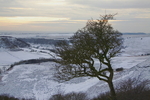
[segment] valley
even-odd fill
[[[62,82],[58,82],[56,78],[54,77],[56,70],[56,63],[52,61],[36,63],[25,64],[21,64],[14,66],[11,70],[7,71],[8,68],[13,64],[24,60],[37,59],[50,59],[57,58],[57,57],[53,51],[55,47],[53,44],[60,39],[50,39],[51,43],[49,42],[43,42],[48,40],[43,38],[42,43],[33,43],[34,37],[30,43],[29,38],[26,38],[22,37],[18,39],[25,38],[21,40],[23,40],[30,45],[30,47],[18,48],[11,50],[7,48],[0,48],[0,65],[1,71],[0,80],[1,78],[0,85],[0,94],[9,94],[16,97],[21,98],[34,98],[37,100],[47,100],[53,95],[59,93],[57,92],[69,93],[73,91],[76,92],[83,92],[87,93],[89,98],[93,98],[101,93],[107,92],[109,90],[107,84],[103,82],[98,80],[97,78],[87,77],[82,77],[74,78],[70,80]],[[143,36],[139,35],[135,36],[129,36],[131,35],[127,36],[124,36],[124,49],[122,49],[122,53],[116,57],[115,56],[112,60],[112,64],[113,68],[115,72],[114,79],[114,84],[117,85],[117,83],[125,79],[134,77],[141,76],[143,80],[146,79],[150,79],[150,45],[149,46],[150,40],[150,36]],[[118,71],[120,72],[115,71],[118,68],[123,68],[123,71]],[[94,66],[98,66],[97,61]],[[37,38],[35,38],[35,40],[39,42]]]

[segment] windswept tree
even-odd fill
[[[108,22],[108,20],[112,20],[114,16],[115,15],[110,14],[109,15],[105,15],[100,17],[100,19],[94,20],[93,19],[88,21],[87,22],[85,27],[77,31],[71,38],[71,43],[65,42],[60,43],[56,50],[57,51],[57,55],[61,58],[57,60],[57,64],[58,63],[63,66],[69,66],[70,70],[74,72],[80,72],[80,74],[83,73],[88,76],[95,77],[96,77],[100,80],[107,82],[110,89],[110,92],[112,100],[117,100],[115,91],[114,86],[112,81],[113,79],[114,73],[111,62],[111,59],[117,55],[121,51],[123,43],[122,33],[121,33],[118,31],[113,29],[113,27]],[[95,64],[95,61],[100,63],[98,64],[100,65]]]

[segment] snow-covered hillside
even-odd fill
[[[43,47],[42,47],[35,45],[33,46],[17,38],[16,38],[9,36],[0,36],[0,57],[1,55],[0,60],[0,71],[1,71],[8,68],[9,66],[10,68],[10,65],[23,60],[35,59],[48,58],[52,58],[51,56],[52,52],[50,52],[51,46]]]
[[[0,56],[1,54],[0,61],[0,65],[9,65],[15,63],[13,62],[18,62],[18,61],[31,59],[46,58],[50,58],[51,56],[49,54],[37,52],[23,51],[16,51],[18,52],[14,51],[11,51],[4,49],[0,51]]]
[[[13,49],[17,49],[21,47],[22,48],[27,47],[31,46],[30,45],[23,41],[13,37],[9,36],[0,36],[0,48],[8,49],[12,50],[11,49],[15,50]]]
[[[150,41],[150,36],[148,35],[149,36],[145,35],[147,36],[134,36],[130,37],[130,36],[124,38],[124,45],[126,48],[125,49],[125,53],[122,54],[127,54],[129,56],[139,56],[150,55],[150,45],[149,47]]]
[[[100,81],[96,78],[84,77],[79,78],[75,78],[69,81],[61,83],[54,81],[54,77],[53,76],[55,72],[55,63],[53,62],[45,62],[47,63],[33,64],[28,64],[18,65],[16,66],[11,70],[1,75],[2,79],[0,81],[0,94],[9,94],[17,97],[26,98],[36,98],[36,100],[49,100],[47,99],[51,97],[50,96],[59,92],[68,93],[73,91],[78,92],[82,91],[87,93],[89,97],[93,97],[96,96],[101,93],[108,91],[108,87],[106,83]],[[135,77],[140,75],[144,79],[150,79],[150,44],[149,46],[150,41],[150,37],[148,35],[147,37],[143,36],[132,37],[128,36],[130,37],[125,37],[124,41],[124,45],[126,48],[122,50],[123,52],[122,54],[112,59],[112,64],[114,69],[118,68],[123,67],[125,70],[121,72],[115,72],[114,78],[114,82],[116,85],[121,81],[130,77]],[[38,49],[33,48],[31,49],[37,52],[30,52],[28,51],[32,50],[27,48],[22,51],[8,51],[2,50],[0,55],[4,55],[3,56],[5,59],[0,58],[0,63],[5,64],[10,64],[16,61],[23,59],[35,58],[42,57],[46,58],[47,57],[52,57],[46,53],[40,53]],[[8,57],[12,57],[11,59]]]
[[[82,91],[87,93],[89,95],[88,96],[92,97],[96,96],[101,93],[104,92],[108,91],[108,89],[107,84],[101,81],[100,81],[96,78],[90,78],[86,77],[73,79],[64,83],[59,83],[53,80],[53,75],[55,70],[54,67],[54,63],[43,63],[40,65],[36,64],[32,65],[32,64],[27,65],[23,65],[15,66],[13,69],[3,76],[3,77],[0,84],[0,94],[2,94],[4,93],[13,95],[17,97],[35,98],[38,100],[48,100],[48,98],[52,95],[57,93],[61,91],[67,93],[71,92],[72,91],[78,92]],[[121,72],[117,73],[114,78],[115,79],[114,82],[117,83],[122,80],[130,77],[139,76],[141,73],[143,78],[148,79],[150,78],[150,67],[146,67],[148,66],[150,66],[150,59],[149,59],[144,62],[139,64],[131,69]]]

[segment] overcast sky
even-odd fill
[[[62,33],[67,32],[75,32],[85,26],[85,25],[87,21],[88,20],[92,18],[94,19],[98,19],[100,15],[118,13],[115,17],[116,20],[110,22],[115,29],[121,32],[141,32],[150,33],[150,0],[0,0],[0,31],[39,31],[54,32],[58,32]]]

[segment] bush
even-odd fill
[[[110,97],[111,97],[109,92],[107,92],[102,94],[101,94],[97,97],[96,97],[91,100],[111,100]]]
[[[150,82],[149,80],[142,80],[139,78],[130,78],[128,79],[123,81],[118,84],[117,85],[116,91],[117,99],[118,100],[150,100],[150,88],[148,86]],[[102,94],[97,97],[92,99],[93,100],[111,100],[110,95],[110,93],[108,92],[103,94]]]
[[[84,93],[80,93],[82,92],[76,93],[73,92],[65,95],[66,100],[88,100],[87,97],[88,96]]]
[[[55,94],[57,95],[53,95],[49,100],[65,100],[64,95],[60,94]]]
[[[129,78],[129,79],[124,81],[119,84],[118,85],[117,92],[117,96],[118,100],[150,100],[150,94],[149,96],[150,92],[150,88],[148,86],[150,81],[148,80],[142,80],[139,78],[132,78],[134,79]]]
[[[0,100],[19,100],[19,99],[12,96],[10,96],[6,94],[2,94],[1,96],[0,94]]]
[[[90,100],[88,99],[86,94],[81,92],[77,93],[73,92],[71,93],[65,94],[65,95],[61,93],[57,94],[52,96],[49,100]]]
[[[116,71],[123,71],[123,68],[117,68]]]
[[[7,70],[7,71],[11,70],[14,66],[24,64],[32,64],[46,62],[54,62],[56,60],[52,59],[49,59],[44,58],[40,59],[36,59],[22,60],[18,62],[14,62],[16,63],[10,65],[10,66]]]
[[[23,98],[21,99],[11,96],[7,94],[1,94],[0,96],[0,100],[36,100],[34,99],[27,99]]]
[[[0,68],[0,74],[2,74],[2,70]]]

